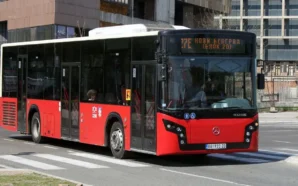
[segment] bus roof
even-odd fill
[[[124,25],[107,27],[97,28],[94,29],[89,31],[89,36],[72,38],[54,39],[46,40],[30,41],[24,42],[6,43],[1,46],[4,47],[15,46],[34,45],[38,44],[57,43],[62,43],[69,42],[82,41],[99,40],[103,39],[124,38],[134,37],[151,36],[157,36],[159,31],[164,30],[172,30],[189,29],[189,28],[182,26],[175,25],[171,25],[147,24],[148,25],[142,24],[133,24],[131,25]]]
[[[116,35],[104,35],[93,37],[87,37],[89,36],[82,37],[70,38],[56,39],[44,40],[32,41],[24,42],[6,43],[1,46],[3,47],[15,46],[32,45],[40,44],[55,43],[62,43],[69,42],[82,41],[99,40],[104,39],[123,38],[136,37],[149,36],[153,36],[158,35],[158,31],[150,31],[152,32],[134,33],[126,34],[128,33]]]

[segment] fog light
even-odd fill
[[[248,143],[251,141],[247,138],[246,141]]]
[[[184,137],[184,134],[182,133],[181,132],[180,137]]]
[[[181,140],[180,143],[183,144],[184,144],[184,140]]]
[[[250,136],[250,132],[247,132],[246,135],[249,136]]]
[[[169,124],[168,123],[167,128],[171,128],[171,125]]]
[[[255,128],[253,126],[249,126],[249,129],[252,130]]]

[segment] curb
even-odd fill
[[[13,172],[17,174],[20,173],[34,173],[42,175],[49,177],[50,177],[66,181],[71,182],[79,186],[93,186],[91,185],[85,184],[74,180],[68,179],[61,177],[46,173],[34,170],[28,169],[16,169],[12,168],[14,169],[2,169],[1,168],[0,173],[3,172]]]
[[[288,158],[284,160],[285,162],[290,163],[296,165],[298,165],[298,156],[290,156],[292,157],[288,157]]]

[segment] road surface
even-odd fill
[[[240,185],[244,186],[263,185],[284,185],[291,186],[298,185],[298,165],[283,161],[289,157],[298,154],[298,123],[269,123],[271,122],[260,125],[260,152],[256,153],[239,153],[226,155],[220,154],[210,155],[203,163],[193,156],[189,157],[172,157],[163,158],[146,155],[135,154],[131,159],[125,160],[117,160],[111,157],[111,153],[108,149],[70,142],[51,140],[47,143],[43,144],[35,144],[31,142],[31,137],[5,131],[0,128],[0,168],[24,168],[31,169],[96,186],[131,185],[148,186],[146,185],[166,186],[170,185],[175,186],[195,186],[200,185],[231,186]]]

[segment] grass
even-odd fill
[[[0,175],[0,186],[59,186],[59,184],[66,184],[69,186],[76,186],[76,184],[66,181],[38,174],[34,173],[24,173],[22,174]]]

